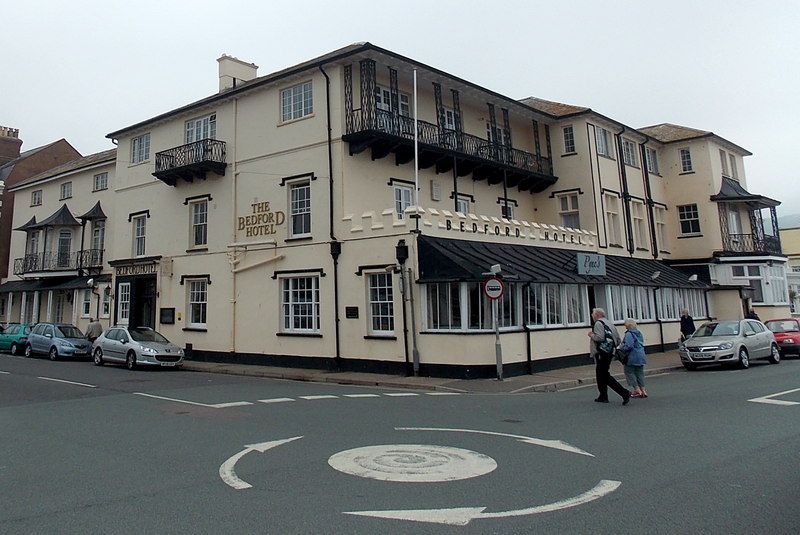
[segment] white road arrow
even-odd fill
[[[476,519],[500,518],[530,515],[560,510],[577,506],[593,501],[614,491],[622,484],[618,481],[601,480],[594,488],[577,496],[549,504],[514,510],[490,513],[484,513],[485,507],[470,507],[443,509],[379,511],[367,511],[345,512],[345,514],[370,517],[441,524],[463,526]]]
[[[226,460],[219,468],[219,475],[224,482],[231,487],[238,490],[247,489],[253,486],[237,477],[234,469],[237,462],[245,455],[253,451],[263,453],[271,449],[284,444],[303,438],[303,435],[291,438],[254,444],[244,446],[245,449]]]
[[[407,427],[397,427],[396,430],[407,431],[424,431],[455,432],[470,433],[514,438],[522,442],[526,443],[578,454],[593,457],[594,455],[560,440],[548,440],[510,434],[496,432],[465,429],[437,428]]]

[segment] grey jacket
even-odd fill
[[[605,340],[605,331],[603,324],[607,325],[611,330],[614,340],[615,346],[619,346],[621,339],[619,333],[613,323],[605,317],[598,319],[593,325],[592,334],[590,338],[590,357],[594,357],[597,353],[597,343]]]

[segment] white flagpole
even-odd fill
[[[417,93],[417,70],[413,69],[413,96],[414,118],[414,160],[415,182],[415,194],[414,198],[415,208],[415,213],[419,218],[419,177],[418,154],[418,116]]]

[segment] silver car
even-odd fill
[[[708,322],[700,326],[683,344],[679,352],[683,366],[688,370],[695,370],[699,364],[713,363],[726,364],[736,364],[743,369],[749,368],[751,360],[763,358],[774,364],[780,363],[780,352],[773,333],[759,321],[745,319],[741,320]]]
[[[105,331],[102,335],[95,340],[92,346],[92,354],[95,365],[101,366],[106,362],[124,363],[129,370],[133,370],[139,365],[144,365],[179,368],[183,362],[183,350],[152,329],[147,327],[114,326]]]

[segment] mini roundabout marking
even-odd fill
[[[487,455],[470,450],[448,446],[421,444],[382,444],[349,449],[333,454],[328,460],[328,464],[339,472],[363,478],[392,482],[409,483],[436,483],[462,480],[482,476],[493,472],[498,466],[495,460]],[[583,505],[608,495],[618,489],[622,483],[618,481],[602,479],[592,488],[578,495],[550,503],[518,509],[485,513],[486,507],[458,507],[430,509],[377,510],[373,511],[346,511],[342,514],[377,518],[461,526],[466,525],[475,520],[526,516],[556,511]],[[590,453],[560,440],[548,440],[531,437],[489,431],[445,428],[397,427],[396,431],[469,433],[487,436],[512,438],[520,442],[584,456],[595,457]],[[220,467],[219,473],[224,482],[235,489],[241,490],[253,487],[237,477],[234,470],[236,462],[249,452],[256,451],[263,453],[273,448],[303,438],[295,437],[246,446],[245,449],[226,460]]]

